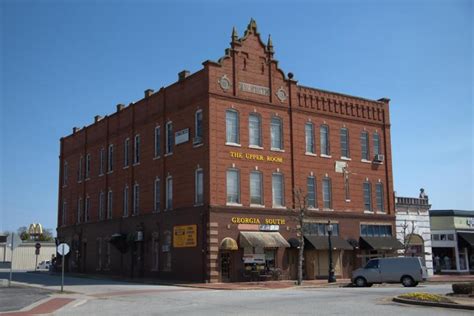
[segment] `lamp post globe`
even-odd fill
[[[328,283],[331,283],[336,282],[335,271],[334,272],[332,253],[332,243],[331,238],[333,231],[333,226],[329,220],[327,225],[328,241],[328,250],[329,264],[328,279]]]

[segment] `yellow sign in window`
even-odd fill
[[[196,247],[197,245],[197,225],[185,225],[183,226],[174,226],[173,231],[173,247],[177,248],[190,247]]]

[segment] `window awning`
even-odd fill
[[[468,244],[472,247],[474,247],[474,232],[472,233],[463,232],[459,232],[458,235],[462,239]]]
[[[311,246],[318,250],[329,250],[328,236],[324,236],[304,235],[305,238]],[[346,250],[353,250],[353,248],[347,241],[342,238],[338,236],[332,236],[331,238],[331,242],[333,249]]]
[[[238,250],[238,246],[236,241],[233,239],[229,237],[227,237],[223,239],[220,244],[219,249],[224,250]]]
[[[360,237],[361,242],[360,244],[362,249],[381,250],[395,250],[404,248],[403,244],[394,237],[367,237],[363,236],[365,237]]]
[[[243,248],[252,247],[275,248],[282,247],[289,248],[290,244],[286,241],[280,233],[276,232],[240,232],[240,247]]]

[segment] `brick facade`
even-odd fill
[[[290,73],[287,77],[275,61],[271,40],[264,45],[252,19],[241,39],[233,32],[229,48],[218,62],[207,61],[203,63],[203,69],[191,75],[183,72],[177,82],[156,92],[146,90],[144,98],[127,106],[118,105],[116,112],[61,139],[59,200],[58,205],[58,237],[72,244],[73,251],[68,261],[68,268],[89,272],[155,276],[161,278],[213,282],[222,280],[219,244],[227,236],[239,241],[240,227],[231,220],[236,216],[264,219],[270,218],[285,219],[278,232],[285,238],[296,237],[296,224],[287,208],[294,207],[293,187],[306,189],[306,179],[310,174],[316,178],[316,209],[308,212],[308,221],[336,221],[340,226],[340,237],[358,239],[360,235],[360,223],[384,223],[394,227],[394,207],[388,99],[371,100],[300,86]],[[177,248],[167,245],[176,225],[197,225],[197,246]],[[380,163],[361,160],[361,131],[368,131],[370,158],[373,150],[372,136],[376,132],[380,138],[380,152],[386,158]],[[240,171],[240,205],[227,205],[226,172],[230,167]],[[375,183],[382,183],[384,212],[364,210],[363,184],[366,180],[372,184],[372,205],[376,205]],[[226,145],[226,112],[229,108],[237,111],[239,118],[239,145]],[[250,206],[250,171],[259,170],[263,178],[263,206]],[[165,152],[166,122],[172,122],[174,133],[189,128],[189,141],[174,146],[172,155]],[[284,181],[284,208],[277,208],[272,206],[272,175],[275,171],[282,174]],[[261,120],[261,149],[249,146],[249,113],[257,113]],[[271,150],[270,133],[272,116],[279,118],[283,125],[283,150]],[[99,215],[100,192],[109,192],[113,193],[111,218],[101,219]],[[292,248],[276,250],[276,265],[291,274]],[[195,170],[203,169],[204,198],[202,205],[195,205]],[[305,154],[305,125],[308,121],[314,125],[315,155]],[[329,210],[323,208],[322,179],[326,177],[331,179],[332,204]],[[341,159],[340,131],[343,127],[349,130],[350,159]],[[329,126],[329,156],[320,155],[320,125]],[[115,233],[127,237],[128,251],[120,253],[117,247],[105,246]],[[108,163],[104,163],[104,174],[100,175],[100,150],[104,147],[106,161],[111,143],[113,147],[113,171],[107,171]],[[238,271],[244,267],[241,261],[243,249],[231,253],[233,265],[232,280],[238,279]],[[165,211],[166,180],[170,176],[173,182],[173,208]],[[202,143],[196,145],[195,114],[200,110],[203,116]],[[77,177],[81,156],[84,160],[81,173],[85,173],[85,160],[89,153],[91,158],[89,179]],[[133,216],[133,186],[139,184],[139,212]],[[134,138],[140,136],[140,162],[134,165]],[[160,209],[155,211],[155,179],[160,179]],[[155,157],[155,129],[160,126],[160,154]],[[129,138],[129,166],[124,166],[124,141]],[[124,216],[124,186],[128,186],[128,216]],[[345,161],[347,165],[345,174],[335,170],[336,161]],[[89,220],[84,224],[84,203],[89,196]],[[346,200],[344,176],[348,177],[350,198]],[[78,199],[82,199],[80,224],[77,217]],[[356,264],[353,259],[341,274],[345,275]],[[98,266],[98,254],[111,263]],[[133,241],[137,231],[143,232],[143,241]],[[63,220],[63,202],[67,208]]]

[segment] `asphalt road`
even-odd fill
[[[0,312],[12,311],[19,310],[47,297],[51,294],[51,291],[39,288],[32,287],[18,286],[16,285],[9,288],[7,287],[0,287]]]

